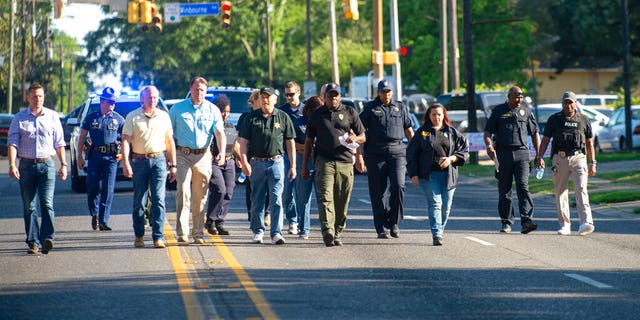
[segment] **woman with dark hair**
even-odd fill
[[[413,184],[421,187],[427,197],[428,203],[428,213],[434,246],[441,246],[443,242],[443,234],[450,211],[458,177],[458,167],[463,165],[468,160],[468,144],[466,139],[461,133],[451,126],[445,107],[437,102],[428,108],[424,117],[424,124],[419,128],[407,147],[407,170]]]
[[[224,130],[227,142],[225,158],[225,163],[221,166],[214,161],[212,164],[212,173],[209,182],[209,186],[207,216],[205,227],[210,234],[215,235],[229,235],[230,233],[224,226],[225,221],[235,186],[235,157],[238,153],[237,132],[234,126],[227,121],[230,113],[230,100],[226,95],[222,94],[214,100],[214,104],[218,107],[222,115]],[[215,160],[219,152],[216,142],[212,142],[210,148]]]

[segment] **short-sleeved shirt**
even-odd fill
[[[365,153],[387,154],[388,152],[394,153],[394,147],[403,153],[405,148],[402,141],[405,136],[405,129],[412,127],[412,123],[408,109],[403,103],[392,102],[388,105],[384,105],[378,96],[376,99],[367,103],[359,116],[362,123],[366,130],[366,142],[364,146]]]
[[[17,156],[23,158],[44,158],[52,156],[56,154],[56,149],[66,146],[63,131],[58,114],[49,108],[43,107],[41,113],[37,116],[33,114],[29,107],[15,114],[10,125],[8,136],[8,146],[14,146],[17,150]]]
[[[331,111],[325,106],[318,109],[313,112],[308,120],[307,127],[307,137],[315,141],[315,149],[316,154],[326,159],[342,162],[353,162],[353,152],[339,142],[339,137],[352,130],[357,135],[362,134],[365,130],[355,110],[344,105],[340,105],[336,110]]]
[[[511,110],[506,102],[497,106],[493,109],[491,115],[486,124],[485,130],[493,134],[496,140],[496,148],[517,148],[528,149],[528,144],[527,135],[535,135],[539,130],[534,117],[529,108],[521,106]]]
[[[249,140],[248,149],[248,156],[253,157],[268,158],[284,154],[284,140],[295,139],[295,132],[291,120],[287,114],[281,110],[275,108],[270,116],[265,117],[261,109],[251,111],[243,120],[243,124],[240,127],[239,137]]]
[[[292,121],[296,135],[295,139],[294,139],[296,143],[303,144],[305,140],[306,136],[306,132],[307,118],[303,114],[304,105],[301,103],[295,111],[291,106],[287,103],[278,108],[288,114]]]
[[[88,131],[93,146],[101,146],[115,143],[118,138],[118,134],[122,132],[125,120],[120,114],[112,110],[103,117],[101,111],[91,113],[87,116],[82,124],[81,128]]]
[[[577,110],[572,118],[567,119],[563,112],[556,113],[550,116],[544,129],[543,135],[552,139],[552,154],[561,151],[569,152],[578,150],[584,153],[586,152],[586,139],[593,138],[593,134],[591,125],[587,117],[578,111]]]
[[[193,149],[203,149],[209,147],[213,138],[214,131],[218,130],[222,132],[224,129],[221,114],[217,106],[206,100],[199,106],[194,106],[190,99],[186,99],[172,106],[169,113],[177,146],[186,147]]]
[[[164,151],[166,151],[166,141],[165,139],[167,135],[171,137],[173,134],[171,121],[168,113],[163,110],[156,108],[152,116],[145,115],[142,107],[132,111],[127,115],[123,129],[121,134],[131,136],[132,152],[140,154],[154,153]]]

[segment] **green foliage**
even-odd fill
[[[640,200],[640,192],[632,190],[617,190],[613,191],[598,193],[592,193],[589,198],[591,203],[597,204],[614,203]]]

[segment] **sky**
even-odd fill
[[[100,22],[105,16],[99,5],[91,4],[72,3],[64,6],[62,19],[53,19],[53,27],[64,32],[77,40],[80,45],[84,46],[84,36],[89,32],[97,30]],[[117,76],[111,75],[101,76],[96,82],[96,88],[99,92],[105,86],[110,86],[118,91],[122,89],[122,85],[119,81]]]

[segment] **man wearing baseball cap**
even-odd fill
[[[253,111],[246,116],[240,128],[239,138],[241,169],[250,180],[252,188],[251,195],[251,226],[253,233],[253,243],[262,243],[265,230],[265,200],[268,192],[271,211],[271,217],[270,233],[272,244],[281,245],[286,242],[281,232],[283,222],[282,193],[285,179],[294,180],[296,176],[296,155],[294,142],[295,132],[291,119],[284,111],[274,108],[278,97],[275,89],[271,87],[265,87],[260,90],[260,98],[261,108]],[[284,170],[284,145],[289,158],[290,168],[286,176]]]
[[[362,123],[366,130],[366,141],[358,153],[356,163],[356,169],[363,173],[366,165],[371,204],[373,213],[373,220],[378,239],[388,239],[390,235],[395,238],[399,238],[399,229],[398,224],[403,215],[403,201],[405,186],[406,160],[406,147],[402,140],[405,136],[409,142],[414,134],[408,108],[401,102],[393,102],[393,86],[388,80],[381,80],[378,84],[378,97],[366,104],[359,116]],[[389,186],[387,194],[387,184]]]
[[[554,169],[553,176],[554,189],[558,218],[560,229],[556,232],[560,235],[571,235],[570,209],[568,198],[568,179],[571,178],[573,182],[577,207],[581,223],[578,230],[578,235],[586,235],[592,233],[595,229],[592,216],[587,188],[588,176],[596,176],[596,164],[592,130],[590,122],[577,108],[577,100],[574,92],[568,91],[562,95],[562,111],[550,116],[544,130],[539,152],[536,158],[536,167],[544,169],[545,163],[541,158],[551,140],[551,146],[552,164]]]

